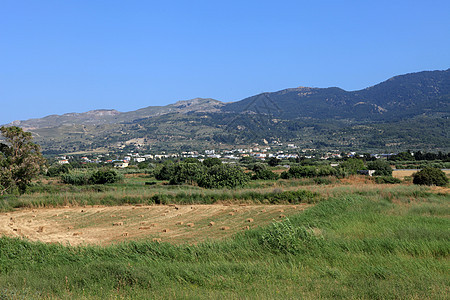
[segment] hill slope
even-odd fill
[[[327,88],[311,88],[303,87],[256,95],[233,103],[223,103],[216,100],[199,98],[164,106],[151,106],[134,111],[122,113],[114,110],[99,110],[78,114],[53,115],[40,119],[15,122],[9,125],[18,125],[33,132],[36,139],[47,153],[69,152],[102,149],[106,151],[141,149],[166,150],[197,150],[207,147],[227,147],[275,141],[293,142],[302,147],[330,149],[377,151],[394,151],[412,149],[450,151],[449,129],[450,125],[450,69],[443,71],[430,71],[397,76],[374,86],[358,91],[346,91],[335,87]]]

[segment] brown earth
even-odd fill
[[[174,243],[196,243],[210,239],[220,239],[234,234],[240,231],[268,224],[305,209],[308,205],[218,205],[176,205],[166,206],[162,205],[148,206],[120,206],[106,207],[98,206],[30,209],[22,209],[12,212],[0,214],[0,235],[26,238],[33,241],[40,241],[48,243],[60,243],[66,245],[74,245],[89,244],[106,245],[128,240],[139,240],[146,239]]]

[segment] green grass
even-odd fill
[[[449,268],[450,237],[449,198],[447,194],[433,194],[425,188],[418,189],[405,186],[355,190],[341,188],[330,190],[328,199],[280,224],[246,232],[219,242],[211,241],[196,245],[181,245],[161,244],[145,241],[131,242],[105,247],[90,246],[80,247],[69,247],[32,242],[4,237],[0,239],[0,298],[95,298],[164,299],[171,298],[194,299],[228,298],[235,299],[325,298],[382,299],[447,299],[450,283]]]

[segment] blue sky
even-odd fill
[[[258,93],[300,86],[326,87],[336,86],[349,90],[361,89],[385,80],[395,75],[425,70],[446,69],[450,67],[450,1],[209,1],[81,1],[33,1],[2,0],[0,6],[0,124],[54,114],[85,111],[102,108],[128,111],[152,105],[164,105],[197,97],[210,97],[226,102],[239,100]]]

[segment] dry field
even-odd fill
[[[30,240],[51,243],[58,243],[74,245],[89,244],[106,245],[128,240],[151,239],[157,241],[176,243],[196,243],[209,239],[220,239],[231,235],[237,232],[258,226],[265,225],[305,209],[308,205],[218,205],[189,205],[121,206],[105,207],[97,206],[29,209],[22,209],[12,212],[0,214],[0,235],[24,237]]]
[[[394,170],[393,173],[393,177],[401,179],[404,179],[404,177],[409,177],[411,176],[418,171],[419,171],[419,169],[415,170],[416,169],[410,169],[406,170]],[[445,175],[450,176],[450,170],[442,170],[447,174]]]

